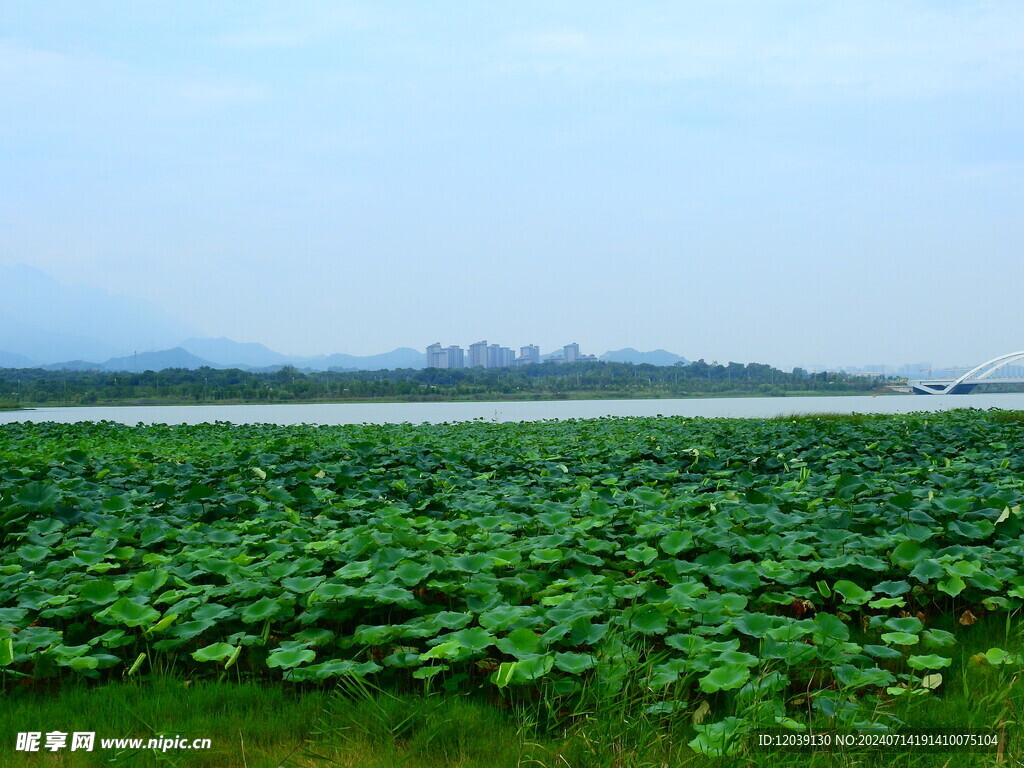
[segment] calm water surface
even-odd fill
[[[806,397],[629,400],[352,404],[234,405],[85,407],[45,408],[28,411],[0,412],[0,423],[53,421],[65,423],[108,420],[125,424],[194,424],[220,421],[241,424],[257,423],[334,425],[368,423],[435,423],[469,421],[476,419],[491,421],[530,421],[550,419],[644,416],[759,417],[816,413],[898,413],[966,408],[1024,410],[1024,393],[1003,394]]]

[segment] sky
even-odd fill
[[[0,24],[0,265],[28,264],[66,282],[148,300],[211,336],[258,342],[287,354],[371,354],[399,347],[488,342],[550,350],[572,341],[591,354],[624,347],[669,350],[693,359],[796,365],[971,364],[1024,347],[1020,290],[1024,271],[1024,7],[1018,0],[876,1],[809,0],[436,2],[432,0],[156,3],[5,0]]]

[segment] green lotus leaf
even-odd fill
[[[921,638],[925,647],[934,648],[949,647],[956,644],[956,639],[954,634],[947,631],[935,629],[927,629],[921,634]]]
[[[999,580],[987,573],[978,573],[968,578],[968,582],[975,587],[987,591],[1000,591],[1003,585]]]
[[[966,587],[964,580],[959,576],[949,576],[946,578],[942,579],[937,583],[936,588],[941,591],[952,596],[959,595]]]
[[[711,757],[723,757],[733,754],[743,743],[746,730],[748,726],[745,720],[731,716],[718,722],[707,725],[695,725],[694,729],[697,733],[697,737],[687,743],[693,750],[701,754]]]
[[[407,586],[412,586],[418,584],[435,571],[433,568],[427,565],[407,560],[400,562],[395,568],[394,571],[397,577]]]
[[[921,582],[926,584],[933,580],[943,576],[945,572],[941,563],[933,559],[925,559],[918,563],[910,572],[911,576]]]
[[[690,670],[690,664],[688,660],[684,659],[672,659],[668,661],[653,665],[647,682],[652,688],[656,690],[675,683]]]
[[[293,669],[290,677],[297,682],[314,679],[326,679],[332,677],[346,676],[363,677],[381,670],[381,666],[373,662],[358,663],[348,660],[333,659],[322,663]]]
[[[224,642],[219,642],[204,647],[194,651],[191,655],[196,661],[203,662],[212,661],[216,662],[221,661],[225,661],[235,652],[236,647]]]
[[[536,563],[543,564],[549,564],[556,563],[562,560],[564,556],[563,550],[556,548],[542,548],[534,551],[530,553],[530,560]]]
[[[281,583],[283,587],[297,593],[303,593],[311,591],[323,582],[323,577],[317,576],[296,576],[283,579]]]
[[[490,570],[493,566],[493,559],[490,555],[482,553],[475,553],[473,554],[460,556],[455,558],[451,561],[453,567],[461,571],[472,573],[477,573]]]
[[[651,488],[641,487],[633,491],[632,494],[636,499],[647,505],[657,505],[665,501],[662,493]]]
[[[575,646],[589,645],[593,646],[600,642],[608,633],[609,626],[607,623],[599,624],[593,624],[588,620],[585,619],[573,622],[569,635],[569,642]]]
[[[730,623],[739,631],[744,634],[759,638],[764,637],[769,630],[773,628],[775,622],[773,618],[763,613],[747,613],[731,619]]]
[[[267,660],[267,666],[285,669],[290,669],[313,660],[315,657],[315,652],[311,650],[298,648],[286,649],[278,648],[271,652]]]
[[[730,650],[722,652],[715,660],[715,663],[730,664],[739,664],[749,667],[755,666],[759,660],[757,656],[737,650]]]
[[[186,504],[216,497],[216,491],[212,488],[208,486],[200,484],[192,487],[181,496],[181,501]]]
[[[522,621],[524,617],[533,614],[532,609],[526,606],[500,605],[480,615],[479,620],[480,625],[491,631],[503,631]]]
[[[536,632],[524,627],[512,631],[507,636],[496,641],[497,647],[503,652],[521,659],[540,653],[542,649],[540,637]]]
[[[624,622],[627,622],[629,627],[646,635],[657,634],[664,634],[668,628],[668,621],[666,616],[659,610],[657,606],[648,604],[630,609],[623,617]]]
[[[905,646],[917,644],[920,641],[918,635],[904,632],[890,632],[881,635],[881,639],[886,643]]]
[[[78,594],[84,600],[101,605],[110,603],[114,601],[119,593],[112,582],[104,580],[92,580],[82,584]]]
[[[1018,653],[1013,653],[997,647],[994,647],[987,650],[984,655],[986,662],[993,665],[1016,664],[1022,663],[1022,655]]]
[[[16,552],[21,559],[29,563],[37,563],[51,556],[51,551],[48,547],[36,545],[25,545],[18,548]]]
[[[448,611],[441,611],[429,617],[430,624],[435,627],[453,630],[461,629],[469,624],[474,619],[471,614]]]
[[[133,579],[132,583],[137,590],[144,592],[153,592],[161,588],[167,581],[169,577],[169,572],[162,570],[153,570],[138,573]]]
[[[62,661],[57,662],[62,665],[77,671],[93,670],[98,668],[100,660],[94,656],[81,656]]]
[[[360,579],[370,574],[373,568],[373,563],[370,561],[355,561],[349,563],[337,570],[335,575],[340,578],[349,579]]]
[[[886,581],[875,585],[872,590],[876,593],[882,593],[893,597],[897,597],[910,591],[910,584],[905,581]]]
[[[282,607],[281,603],[277,600],[266,597],[263,597],[243,609],[241,615],[241,620],[245,623],[253,623],[263,621],[274,617],[281,611]]]
[[[750,677],[749,667],[743,664],[735,663],[727,663],[715,667],[706,675],[699,679],[699,688],[706,693],[712,693],[722,690],[731,690],[741,687]]]
[[[873,593],[863,589],[853,582],[846,580],[839,580],[834,583],[833,588],[836,592],[842,596],[845,603],[849,605],[853,605],[857,606],[862,605],[872,598]]]
[[[849,688],[876,687],[882,687],[894,684],[896,680],[895,676],[886,670],[875,667],[863,669],[847,664],[834,667],[834,673],[838,682],[842,685]]]
[[[475,651],[479,651],[489,646],[495,642],[495,637],[481,627],[473,627],[454,632],[451,636],[452,640],[456,641],[466,648]]]
[[[670,555],[675,555],[685,550],[691,549],[693,545],[693,536],[690,532],[682,531],[675,531],[665,536],[661,541],[659,545],[663,551]]]
[[[329,582],[320,585],[313,590],[313,594],[319,598],[331,600],[341,599],[353,596],[359,594],[359,588],[350,585],[334,582]]]
[[[761,580],[757,570],[753,563],[744,561],[740,563],[728,565],[710,572],[709,577],[712,582],[727,589],[736,590],[742,593],[750,592],[761,585]]]
[[[969,540],[974,541],[986,538],[994,532],[994,526],[991,522],[984,520],[973,523],[962,520],[954,520],[947,524],[947,530]]]
[[[193,619],[200,621],[216,621],[230,617],[236,614],[232,608],[216,603],[206,603],[196,608],[192,613]]]
[[[532,682],[544,676],[553,668],[555,660],[552,655],[539,655],[514,661],[511,668],[511,683],[522,684]]]
[[[912,655],[908,658],[907,662],[910,667],[916,670],[931,670],[938,669],[950,666],[952,659],[932,654],[929,655]]]
[[[554,666],[560,670],[570,674],[580,674],[589,669],[593,668],[596,663],[596,659],[593,655],[570,652],[561,652],[554,655]]]
[[[813,620],[815,627],[812,636],[816,645],[826,645],[849,640],[850,636],[850,629],[844,622],[834,615],[825,613],[818,613]]]
[[[902,607],[906,605],[906,601],[902,598],[879,598],[868,602],[868,606],[876,609],[887,610],[894,607]]]
[[[943,568],[947,574],[952,576],[969,577],[975,575],[981,570],[981,566],[977,563],[960,560],[953,562],[948,562],[943,564]]]
[[[0,640],[0,667],[8,666],[14,663],[13,637],[9,636]]]
[[[890,558],[895,565],[905,568],[913,567],[923,560],[927,559],[933,551],[923,547],[919,542],[913,541],[904,541],[893,549]]]
[[[19,504],[29,509],[39,511],[52,509],[62,497],[58,486],[52,483],[40,481],[26,483],[18,493],[16,498]]]
[[[241,537],[229,531],[221,529],[216,529],[207,533],[207,540],[213,543],[221,545],[237,544],[242,541]]]
[[[449,669],[449,665],[442,664],[428,667],[422,667],[413,671],[412,678],[424,680],[429,679]]]
[[[885,627],[894,631],[912,633],[916,634],[921,631],[923,625],[920,619],[916,617],[905,617],[903,618],[889,618],[884,621]]]
[[[657,550],[647,545],[632,547],[624,551],[626,558],[636,563],[640,563],[644,565],[648,565],[654,561],[658,556]]]
[[[569,512],[562,510],[556,510],[537,515],[535,519],[543,525],[554,530],[560,530],[571,521],[572,518]]]
[[[382,625],[361,625],[357,627],[353,633],[353,640],[359,644],[371,646],[382,645],[390,642],[400,635],[402,627],[389,624]]]
[[[863,652],[876,658],[883,659],[899,659],[903,657],[903,653],[896,649],[886,646],[873,645],[870,644],[862,646]]]
[[[160,613],[149,606],[137,603],[127,598],[121,598],[104,610],[96,614],[96,618],[107,623],[117,623],[132,627],[150,624],[159,619]]]

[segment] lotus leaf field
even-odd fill
[[[562,698],[596,685],[612,688],[642,672],[657,713],[711,711],[693,746],[713,754],[725,736],[752,725],[798,728],[811,713],[850,728],[873,718],[880,701],[943,695],[942,670],[950,664],[958,617],[1009,614],[1024,603],[1024,424],[1019,413],[964,410],[935,414],[763,420],[647,419],[333,427],[9,424],[0,431],[0,678],[4,686],[47,678],[120,678],[170,670],[181,676],[312,682],[357,676],[378,685],[520,695],[534,688]],[[991,664],[1020,664],[1019,649],[992,649]]]

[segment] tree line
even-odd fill
[[[337,401],[375,399],[423,400],[568,397],[586,394],[599,397],[656,397],[735,394],[779,395],[809,392],[869,392],[883,388],[889,379],[831,372],[809,373],[799,367],[787,372],[765,364],[720,363],[699,361],[671,366],[594,361],[564,364],[549,362],[513,368],[405,369],[370,371],[302,371],[290,366],[262,371],[210,368],[186,369],[178,368],[137,373],[27,369],[0,369],[0,402],[43,405],[90,404],[105,402],[240,402]]]

